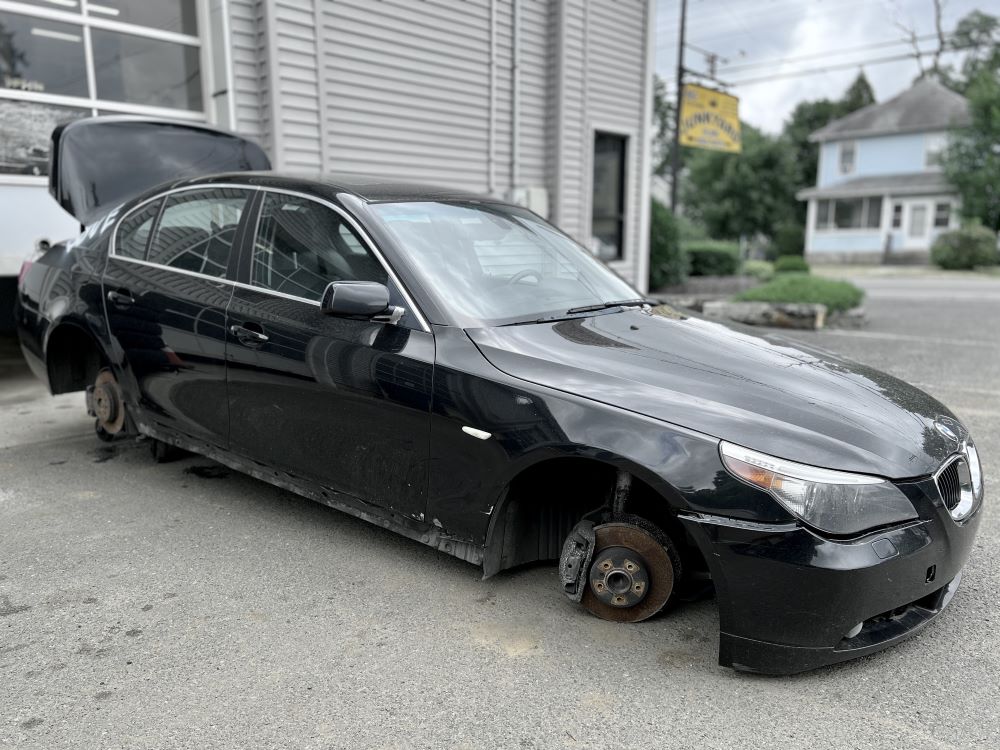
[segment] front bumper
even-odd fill
[[[884,649],[914,634],[939,614],[953,598],[972,547],[982,508],[960,524],[952,519],[930,480],[899,485],[913,502],[921,518],[915,522],[847,541],[824,538],[797,524],[780,525],[753,523],[700,514],[681,517],[708,563],[716,589],[720,615],[720,664],[740,670],[772,674],[789,674],[843,661]]]

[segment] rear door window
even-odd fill
[[[234,188],[217,188],[208,190],[187,191],[167,196],[166,203],[150,246],[148,260],[163,266],[220,278],[227,278],[230,253],[248,196],[248,191]]]
[[[126,217],[119,226],[115,244],[115,255],[140,260],[145,260],[147,247],[153,225],[162,203],[162,199],[156,199],[144,207]]]

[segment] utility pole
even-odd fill
[[[687,0],[681,0],[681,9],[678,50],[678,59],[676,75],[676,90],[675,125],[673,137],[673,146],[671,170],[671,210],[676,216],[678,208],[678,186],[681,163],[680,144],[680,112],[683,93],[684,65],[684,52],[686,40],[686,20]]]

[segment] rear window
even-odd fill
[[[227,276],[229,258],[238,225],[247,200],[247,191],[239,189],[218,188],[210,190],[182,192],[168,196],[148,253],[148,261],[168,267],[223,278]]]
[[[161,205],[163,199],[159,199],[148,204],[143,208],[125,218],[120,224],[115,243],[115,254],[122,257],[144,260],[152,227]]]

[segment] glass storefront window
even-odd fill
[[[83,30],[81,26],[10,13],[0,13],[0,88],[40,93],[87,97],[88,93]]]
[[[96,97],[100,99],[153,106],[200,111],[203,107],[201,88],[199,48],[185,45],[100,29],[92,28],[91,33],[96,79]]]
[[[15,174],[40,176],[48,174],[49,140],[50,134],[56,125],[92,114],[90,109],[65,107],[33,102],[18,101],[0,98],[0,174]]]
[[[88,2],[88,16],[95,18],[101,18],[195,36],[198,32],[196,5],[196,0],[136,0],[98,0],[98,2]]]

